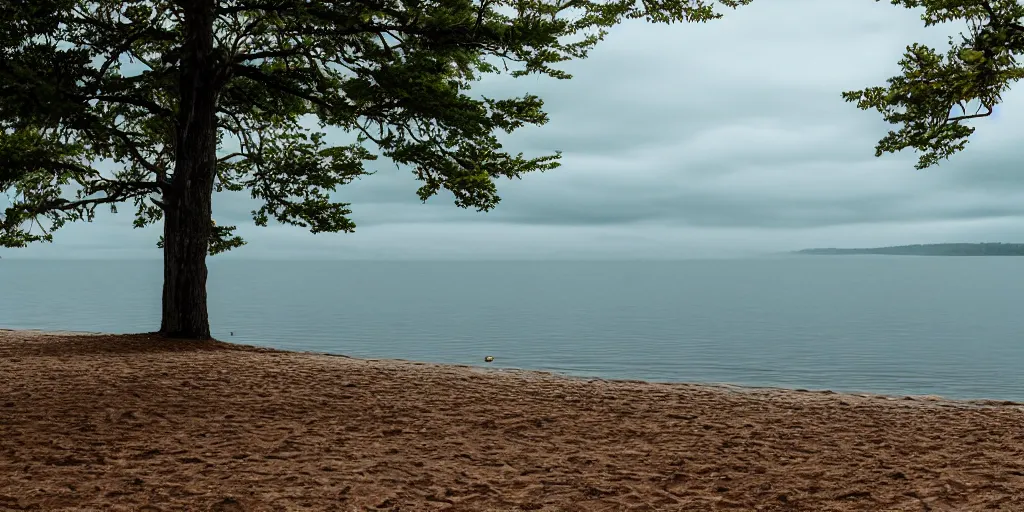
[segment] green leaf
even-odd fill
[[[971,120],[990,115],[1001,100],[1002,93],[1024,76],[1024,68],[1018,65],[1016,57],[1024,51],[1024,6],[1014,0],[994,0],[983,2],[966,2],[959,0],[892,0],[892,4],[912,8],[924,8],[923,20],[928,25],[953,21],[967,22],[979,28],[961,36],[959,43],[951,42],[947,53],[941,54],[931,48],[918,44],[909,45],[900,64],[903,74],[889,78],[887,87],[876,87],[842,93],[846,101],[855,102],[860,109],[878,111],[886,121],[899,127],[880,140],[876,148],[876,157],[910,148],[920,153],[916,168],[922,169],[933,166],[964,149],[975,128],[965,124]],[[970,110],[967,105],[980,105],[980,109]]]

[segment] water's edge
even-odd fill
[[[422,366],[470,371],[487,375],[504,375],[526,378],[580,382],[597,382],[612,385],[635,385],[683,388],[697,388],[724,392],[775,396],[812,395],[826,395],[839,399],[850,397],[883,400],[890,402],[900,401],[913,402],[917,405],[928,405],[940,407],[977,408],[982,407],[1011,407],[1024,409],[1024,403],[1009,400],[948,398],[936,395],[918,395],[884,394],[850,391],[835,391],[827,389],[812,389],[746,385],[729,383],[701,382],[660,381],[590,377],[555,371],[509,367],[495,368],[487,366],[417,361],[393,358],[359,358],[331,352],[289,350],[263,345],[254,345],[214,339],[219,342],[242,347],[249,347],[289,354],[334,357],[367,363],[378,363]],[[0,327],[0,332],[15,336],[21,333],[34,336],[123,336],[119,334],[88,331],[30,329],[14,329]],[[151,335],[154,333],[133,333],[127,335]]]

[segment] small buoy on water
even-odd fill
[[[486,356],[484,359],[484,361],[489,363],[494,361],[494,357],[492,356]]]

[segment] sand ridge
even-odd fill
[[[932,397],[903,398],[746,388],[575,379],[537,372],[501,371],[399,361],[366,360],[210,342],[174,342],[152,336],[0,331],[0,510],[326,510],[459,511],[778,510],[829,511],[1024,510],[1024,408],[1012,403],[948,401]]]

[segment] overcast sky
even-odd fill
[[[254,205],[244,194],[214,196],[214,216],[219,224],[236,224],[249,245],[217,258],[407,259],[670,258],[741,256],[810,247],[893,245],[953,241],[1024,241],[1024,172],[1020,168],[1024,120],[1024,89],[1012,90],[994,117],[981,120],[967,151],[934,168],[917,172],[913,152],[874,158],[873,147],[888,128],[877,113],[861,111],[841,99],[840,92],[880,84],[898,71],[897,63],[905,46],[914,40],[944,47],[950,27],[924,29],[918,13],[871,0],[757,0],[751,5],[705,25],[654,26],[638,22],[617,27],[587,60],[563,66],[576,76],[572,80],[490,77],[474,89],[491,96],[533,93],[543,97],[552,122],[504,138],[507,150],[534,155],[564,151],[562,168],[498,184],[502,203],[489,214],[459,209],[443,194],[422,205],[414,193],[419,184],[408,170],[384,163],[370,163],[378,172],[340,190],[336,197],[353,204],[356,233],[314,235],[295,227],[254,227],[248,213]],[[110,258],[161,257],[154,245],[160,228],[131,229],[131,207],[119,215],[101,214],[94,223],[70,225],[58,232],[56,242],[18,250],[0,249],[3,257]]]

